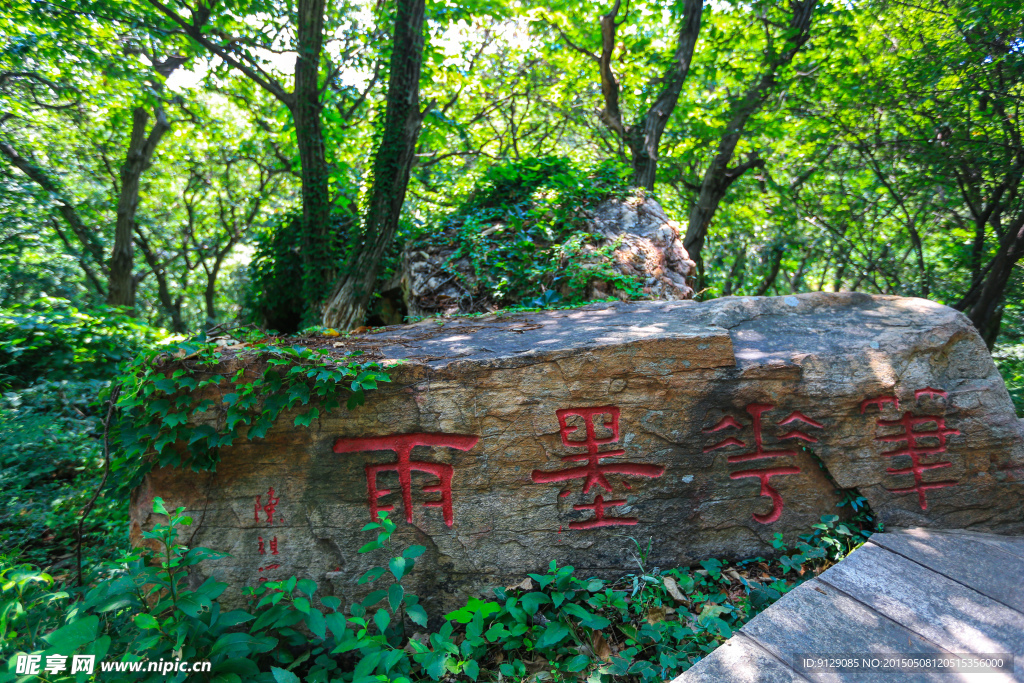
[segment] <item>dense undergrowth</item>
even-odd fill
[[[492,596],[469,599],[463,607],[444,616],[438,629],[428,629],[428,613],[402,585],[425,547],[393,548],[390,536],[396,525],[382,511],[379,521],[363,528],[377,535],[359,551],[379,554],[382,562],[359,579],[376,590],[343,610],[340,597],[320,595],[315,581],[295,577],[246,589],[248,609],[224,610],[218,600],[228,585],[209,579],[196,588],[189,588],[188,568],[225,557],[220,552],[177,545],[179,527],[191,524],[182,507],[170,513],[157,498],[153,512],[168,516],[168,523],[143,534],[158,546],[102,565],[96,580],[86,587],[53,590],[54,578],[34,567],[4,562],[0,567],[0,653],[11,662],[8,673],[0,672],[0,681],[13,681],[16,654],[36,654],[43,663],[52,655],[87,654],[105,662],[210,661],[210,673],[107,672],[104,681],[206,680],[228,682],[306,683],[397,681],[586,680],[592,683],[620,680],[646,683],[668,679],[689,667],[731,635],[734,630],[794,586],[844,556],[871,534],[869,530],[828,515],[775,563],[759,558],[731,565],[709,558],[699,568],[662,570],[645,566],[645,554],[638,544],[637,572],[613,582],[576,576],[572,567],[559,567],[552,561],[545,574],[531,574],[518,586],[494,589]],[[56,674],[41,679],[52,681],[83,680],[88,677]],[[857,521],[870,524],[870,515],[859,498]],[[774,545],[784,554],[788,550],[779,534]]]

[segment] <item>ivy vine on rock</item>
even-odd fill
[[[361,350],[340,357],[326,349],[275,345],[264,339],[258,342],[238,344],[228,347],[205,341],[185,341],[138,357],[119,380],[120,393],[116,404],[121,416],[114,433],[121,447],[112,467],[120,473],[118,489],[126,493],[138,485],[154,466],[188,467],[194,471],[215,470],[222,449],[241,439],[263,438],[284,412],[299,409],[292,423],[303,428],[340,405],[343,397],[349,410],[365,403],[365,392],[391,379],[377,360],[360,360]]]

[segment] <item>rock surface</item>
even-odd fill
[[[925,300],[851,294],[818,293],[774,298],[727,298],[699,304],[691,301],[596,304],[580,309],[420,323],[351,339],[338,352],[362,348],[405,363],[390,368],[392,384],[370,394],[365,406],[333,412],[307,428],[295,427],[286,414],[264,440],[226,448],[216,474],[165,469],[153,471],[132,498],[133,538],[151,523],[152,497],[187,507],[197,523],[192,543],[228,552],[232,557],[204,568],[237,589],[265,578],[309,577],[347,600],[362,592],[355,579],[382,559],[356,551],[373,536],[361,530],[375,506],[394,506],[396,548],[415,543],[428,547],[408,586],[436,609],[453,604],[460,593],[500,585],[544,569],[552,558],[587,575],[617,575],[636,570],[634,541],[651,547],[647,566],[681,566],[712,556],[739,558],[770,554],[775,532],[792,541],[849,495],[863,495],[884,524],[1024,534],[1024,435],[1000,375],[971,323],[959,312]]]
[[[633,197],[625,199],[607,199],[586,214],[586,231],[595,237],[592,243],[583,245],[581,252],[574,260],[580,265],[598,270],[609,258],[611,271],[639,283],[644,298],[670,300],[691,299],[694,292],[688,281],[695,274],[695,266],[683,246],[677,224],[668,218],[659,204],[654,199]],[[484,293],[474,288],[475,279],[469,259],[465,257],[452,261],[456,246],[436,240],[429,244],[419,242],[406,249],[403,255],[403,270],[400,281],[405,305],[410,315],[423,316],[439,313],[449,314],[494,310],[495,306]],[[627,293],[605,278],[596,276],[586,284],[585,299],[602,299],[613,296],[625,299]],[[571,291],[563,287],[562,295],[568,297]]]

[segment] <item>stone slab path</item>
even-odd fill
[[[916,528],[879,533],[843,561],[790,592],[745,625],[732,638],[672,683],[715,683],[864,682],[1024,682],[1024,538],[959,531],[940,531]],[[870,662],[894,656],[920,658],[994,654],[1013,655],[1013,670],[991,673],[910,670],[895,671],[876,668]],[[854,660],[858,666],[840,670],[808,669],[798,656],[812,654]]]

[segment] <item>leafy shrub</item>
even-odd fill
[[[329,237],[315,253],[316,257],[308,266],[301,256],[304,250],[301,213],[287,214],[256,232],[254,242],[254,253],[248,268],[248,281],[245,287],[242,305],[244,319],[269,329],[284,333],[294,333],[304,326],[319,321],[319,303],[328,296],[334,283],[329,274],[337,272],[345,260],[348,249],[352,247],[352,234],[358,224],[358,217],[350,210],[337,210],[325,232]]]
[[[103,469],[103,457],[100,442],[101,424],[91,404],[104,384],[98,380],[40,382],[0,397],[0,487],[5,493],[0,499],[0,547],[9,553],[19,550],[22,560],[45,566],[57,563],[56,570],[70,567],[76,544],[75,533],[80,512],[99,484]],[[84,529],[86,559],[91,562],[113,553],[127,543],[127,513],[123,505],[111,496],[99,500]]]
[[[610,268],[610,256],[613,246],[589,257],[599,262],[585,265],[579,262],[584,246],[595,239],[587,230],[587,211],[609,197],[627,197],[631,192],[621,167],[607,163],[585,173],[563,158],[545,157],[493,165],[478,183],[468,199],[452,213],[425,227],[409,246],[446,254],[442,268],[447,276],[458,280],[467,294],[460,310],[465,313],[535,301],[551,290],[561,290],[566,303],[579,302],[585,294],[587,285],[594,278],[612,281],[619,288],[639,295],[640,285]]]
[[[0,382],[15,387],[25,386],[40,380],[107,380],[116,373],[119,366],[135,357],[142,349],[150,347],[167,336],[167,332],[145,325],[136,319],[109,308],[81,311],[57,299],[43,299],[31,305],[23,305],[0,311]]]
[[[149,327],[111,308],[83,312],[55,299],[44,299],[34,304],[14,307],[0,313],[0,383],[9,389],[0,398],[0,488],[5,492],[0,501],[0,546],[7,554],[20,553],[21,560],[64,572],[76,561],[78,515],[98,487],[103,470],[100,417],[96,413],[96,398],[122,364],[167,336],[164,331]],[[127,543],[126,525],[127,513],[114,498],[100,498],[84,528],[84,561],[91,563],[115,553]]]
[[[379,521],[363,527],[377,537],[358,550],[362,554],[384,550],[390,557],[358,580],[378,587],[343,613],[339,597],[317,595],[316,582],[294,577],[245,589],[253,604],[249,609],[223,610],[218,599],[228,585],[210,579],[190,589],[189,567],[225,556],[210,550],[178,545],[179,529],[192,523],[182,507],[171,513],[156,498],[153,511],[169,519],[143,536],[156,546],[107,565],[107,575],[87,590],[52,591],[53,578],[37,569],[0,560],[0,656],[8,660],[8,673],[0,672],[0,683],[13,680],[16,654],[92,654],[108,663],[182,660],[211,662],[210,673],[175,674],[170,680],[273,683],[355,683],[513,679],[607,681],[613,679],[646,683],[668,679],[688,668],[793,585],[771,576],[761,558],[731,566],[713,558],[700,563],[701,570],[645,570],[645,551],[637,554],[639,573],[614,581],[577,578],[572,568],[551,564],[547,574],[532,574],[519,586],[494,590],[495,600],[470,599],[465,606],[448,614],[438,630],[409,634],[411,624],[427,630],[428,618],[417,597],[407,592],[402,583],[426,548],[414,545],[396,554],[390,539],[396,525],[382,511]],[[825,557],[834,551],[835,518],[825,518],[805,540],[809,549],[826,547]],[[112,681],[165,681],[165,673],[121,670]]]

